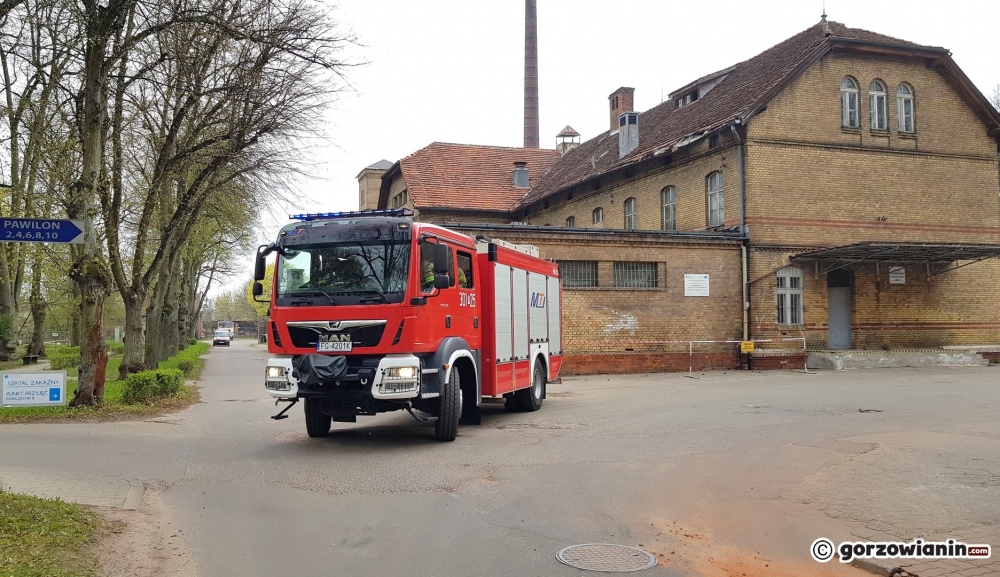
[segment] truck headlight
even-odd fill
[[[389,379],[400,380],[415,380],[419,369],[420,368],[412,366],[405,366],[403,367],[395,367],[387,368],[386,371],[385,377]]]
[[[278,366],[266,366],[266,379],[271,380],[283,380],[285,377],[285,371],[284,367]]]

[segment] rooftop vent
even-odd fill
[[[618,133],[619,139],[619,158],[623,157],[637,148],[639,144],[639,125],[638,123],[639,113],[635,112],[624,112],[619,117]]]
[[[514,185],[517,188],[530,188],[529,179],[529,173],[526,167],[527,162],[514,162],[515,168],[511,174]]]
[[[557,136],[556,150],[559,152],[560,156],[565,156],[566,153],[580,145],[580,134],[571,127],[567,125]]]

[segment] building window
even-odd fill
[[[707,205],[707,222],[709,227],[723,226],[725,217],[723,184],[723,176],[721,171],[717,171],[710,174],[706,177]]]
[[[592,220],[593,224],[603,224],[603,208],[599,207],[593,210],[592,215]]]
[[[884,85],[880,81],[876,80],[871,82],[869,87],[870,105],[870,116],[871,114],[870,124],[872,130],[887,130],[886,101],[886,93]]]
[[[915,132],[913,104],[913,90],[907,85],[902,83],[897,90],[898,128],[900,132]]]
[[[637,221],[636,198],[630,197],[624,203],[624,229],[637,229]]]
[[[657,262],[613,262],[614,284],[615,287],[626,288],[658,288]]]
[[[709,138],[709,149],[713,149],[718,148],[719,144],[719,137],[718,135],[714,135]]]
[[[859,128],[858,103],[858,86],[855,80],[849,77],[845,77],[841,82],[840,86],[842,117],[842,127]]]
[[[597,276],[598,266],[596,261],[556,261],[559,267],[561,280],[564,288],[592,288],[598,286],[598,278]]]
[[[803,283],[802,270],[797,267],[787,267],[777,272],[777,321],[779,325],[803,325]]]
[[[667,186],[661,192],[661,230],[670,231],[677,230],[676,221],[676,191],[674,186]]]
[[[390,208],[399,208],[403,206],[407,203],[408,199],[408,195],[406,190],[404,190],[391,198],[391,204]]]
[[[565,227],[570,228],[576,227],[575,226],[575,217],[571,216],[566,219],[565,223]]]

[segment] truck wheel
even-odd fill
[[[451,441],[455,440],[462,410],[462,397],[460,377],[458,368],[453,366],[448,380],[445,384],[439,400],[440,404],[438,414],[438,418],[435,422],[435,438],[440,441]]]
[[[514,397],[520,410],[525,411],[536,411],[542,406],[542,394],[545,383],[545,379],[541,364],[536,362],[534,367],[531,386],[514,392]]]
[[[324,437],[328,435],[331,425],[331,416],[322,414],[319,403],[309,399],[305,399],[304,409],[307,432],[309,437]]]

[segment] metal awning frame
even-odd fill
[[[920,266],[925,266],[927,279],[992,258],[1000,257],[1000,245],[899,243],[874,243],[866,242],[825,249],[820,249],[791,256],[792,260],[814,260],[816,277],[840,269],[847,268],[857,263],[875,262],[877,274],[880,274],[881,263],[891,263],[895,266],[902,265],[904,269]],[[830,254],[830,259],[823,258],[823,254]]]

